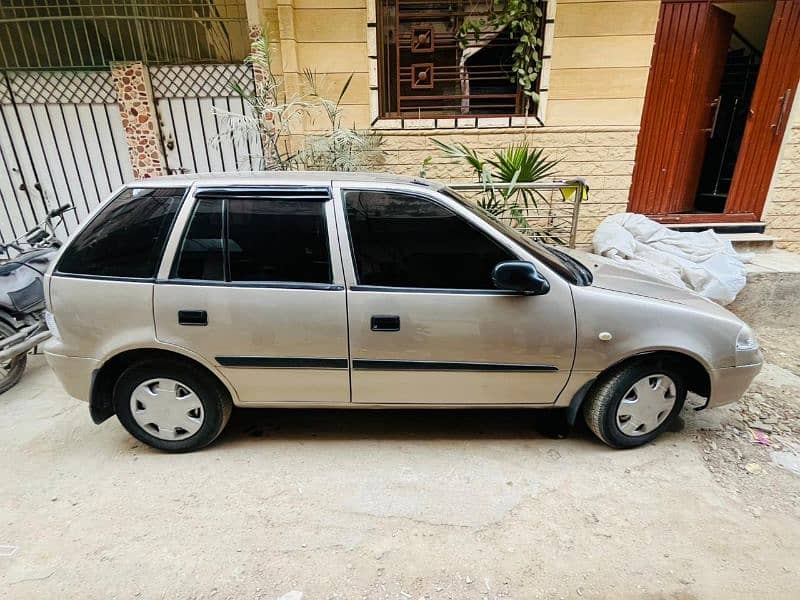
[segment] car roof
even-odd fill
[[[155,177],[133,182],[129,186],[134,187],[157,187],[188,186],[193,184],[214,186],[237,185],[263,185],[267,184],[278,185],[328,185],[332,182],[340,182],[412,184],[434,189],[442,188],[442,184],[420,178],[382,173],[362,172],[300,171],[263,171],[255,172],[193,173]]]

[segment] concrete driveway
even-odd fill
[[[22,384],[0,398],[0,474],[0,555],[0,579],[0,595],[5,598],[303,599],[332,598],[650,598],[787,598],[800,596],[800,475],[792,472],[800,432],[798,344],[793,331],[762,332],[770,363],[742,405],[701,413],[684,412],[685,428],[634,452],[607,450],[582,427],[563,440],[536,433],[543,414],[523,411],[238,411],[224,435],[210,449],[187,455],[162,455],[134,441],[113,418],[99,427],[91,423],[86,405],[66,397],[40,357],[34,357]]]

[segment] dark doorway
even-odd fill
[[[724,211],[751,106],[751,102],[762,58],[774,6],[772,2],[737,2],[714,4],[719,8],[734,15],[733,28],[718,94],[713,103],[714,112],[708,133],[708,142],[702,166],[693,213],[720,213]]]
[[[664,223],[740,223],[760,220],[789,116],[800,71],[800,0],[727,0],[719,3],[706,0],[662,0],[636,153],[628,210],[646,214]]]

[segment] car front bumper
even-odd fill
[[[45,350],[45,358],[68,394],[77,399],[88,402],[90,398],[93,372],[100,367],[100,362],[95,359],[71,357],[53,353]]]
[[[733,367],[716,369],[710,372],[711,386],[711,392],[709,400],[703,408],[707,408],[725,405],[739,400],[744,394],[763,366],[763,361],[752,364]]]

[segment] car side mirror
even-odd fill
[[[507,261],[497,264],[492,273],[492,280],[498,289],[515,291],[528,295],[545,295],[550,289],[549,282],[540,274],[532,263],[524,261]]]

